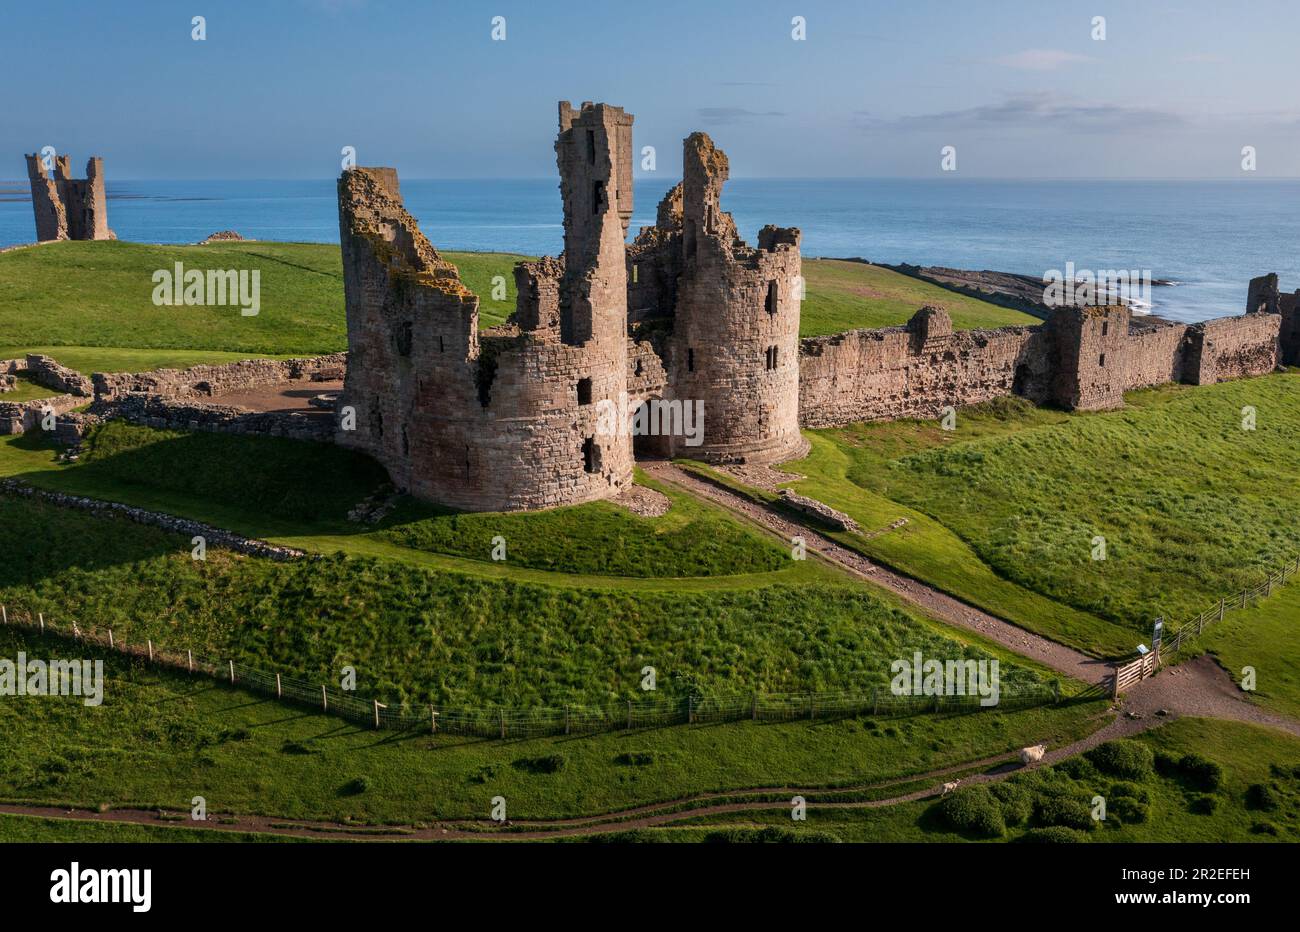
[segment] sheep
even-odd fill
[[[1020,752],[1020,757],[1022,764],[1027,765],[1041,761],[1046,751],[1046,744],[1039,745],[1023,748]]]
[[[961,780],[943,783],[943,791],[941,795],[944,796],[958,788]]]

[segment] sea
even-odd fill
[[[1243,312],[1249,278],[1277,271],[1284,290],[1300,288],[1300,180],[1168,181],[1000,181],[955,179],[923,180],[847,179],[737,179],[727,183],[722,204],[735,218],[743,236],[752,243],[764,223],[801,228],[804,255],[1019,273],[1040,277],[1073,264],[1076,273],[1129,270],[1173,283],[1150,289],[1150,312],[1186,323]],[[200,180],[118,181],[108,179],[109,221],[120,239],[156,243],[192,243],[223,229],[254,239],[333,243],[339,241],[335,184],[332,180]],[[436,248],[459,251],[492,251],[534,255],[560,253],[563,235],[559,190],[555,179],[483,180],[401,180],[406,205]],[[0,247],[32,241],[35,231],[26,181],[0,182]],[[638,180],[631,233],[654,222],[655,206],[674,180]]]

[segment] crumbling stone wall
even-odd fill
[[[347,353],[337,353],[316,357],[281,360],[252,359],[217,365],[200,365],[182,369],[163,369],[138,373],[93,373],[93,392],[96,398],[109,399],[128,393],[149,393],[177,399],[199,399],[265,386],[305,380],[314,381],[343,379],[346,370]]]
[[[107,200],[105,190],[102,159],[94,156],[88,161],[85,179],[72,179],[69,156],[62,155],[55,158],[53,179],[38,154],[26,155],[38,241],[67,240],[107,240],[116,238],[107,221]]]
[[[478,300],[461,282],[455,267],[440,257],[402,206],[396,175],[391,169],[356,169],[345,172],[338,185],[350,357],[341,407],[356,410],[355,430],[339,429],[337,442],[367,450],[388,468],[394,483],[420,497],[471,510],[509,510],[570,504],[617,495],[632,481],[631,435],[601,412],[616,411],[627,391],[628,353],[624,238],[631,213],[631,116],[615,106],[560,103],[556,148],[565,212],[565,259],[527,263],[515,274],[520,291],[513,319],[504,327],[478,332]]]
[[[1130,323],[1129,339],[1125,348],[1127,374],[1125,388],[1129,390],[1183,381],[1187,326],[1157,319],[1145,318],[1133,318]]]
[[[1280,295],[1279,302],[1281,321],[1279,338],[1281,344],[1282,364],[1289,366],[1300,365],[1300,288],[1295,293]]]
[[[91,405],[88,418],[69,421],[67,433],[60,435],[67,446],[81,439],[87,429],[100,421],[119,418],[134,424],[159,429],[200,431],[263,436],[318,442],[333,442],[336,425],[331,417],[295,412],[251,412],[235,406],[204,403],[141,392],[120,394],[110,398],[100,399]]]
[[[926,307],[904,327],[864,330],[803,339],[800,348],[800,415],[804,427],[828,427],[863,420],[937,417],[944,407],[973,404],[1012,394],[1024,395],[1038,401],[1049,401],[1052,381],[1050,345],[1042,327],[1021,327],[953,332],[946,311]]]
[[[85,398],[90,397],[93,393],[92,381],[76,371],[62,365],[51,357],[39,354],[29,354],[26,358],[25,370],[29,377],[38,384],[56,391],[67,393]]]
[[[1127,306],[1067,307],[1057,309],[1046,325],[1054,351],[1054,374],[1051,401],[1069,410],[1104,410],[1121,407],[1128,377],[1124,356],[1129,334],[1131,315]]]
[[[1276,370],[1282,356],[1279,337],[1283,320],[1279,313],[1250,313],[1241,317],[1215,319],[1189,327],[1186,341],[1183,380],[1191,384],[1202,385],[1239,378],[1263,375]]]
[[[56,396],[19,403],[11,402],[0,402],[0,435],[8,435],[21,434],[28,430],[41,428],[43,420],[47,413],[53,413],[57,419],[65,413],[85,403],[84,398],[70,394]]]

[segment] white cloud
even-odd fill
[[[1030,49],[994,59],[994,63],[1016,69],[1038,71],[1053,71],[1070,64],[1092,63],[1098,60],[1089,56],[1058,49]]]

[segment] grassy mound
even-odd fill
[[[807,295],[802,307],[801,336],[813,336],[863,328],[878,328],[905,324],[922,305],[938,305],[947,309],[956,329],[992,328],[1015,325],[1035,325],[1042,322],[1035,317],[957,293],[879,266],[863,263],[834,260],[805,260],[803,266]]]
[[[0,498],[0,524],[26,545],[0,564],[0,601],[69,624],[114,628],[117,637],[136,644],[150,637],[158,644],[335,683],[344,665],[356,668],[358,693],[396,702],[527,705],[585,703],[641,698],[642,668],[656,667],[659,695],[848,691],[888,685],[890,661],[918,651],[935,658],[987,656],[978,647],[961,645],[859,587],[830,584],[708,591],[650,591],[568,589],[437,573],[391,561],[337,557],[281,563],[209,551],[205,562],[192,559],[189,538],[148,527],[56,508],[26,499]],[[1001,657],[1003,688],[1036,678],[1011,657]]]

